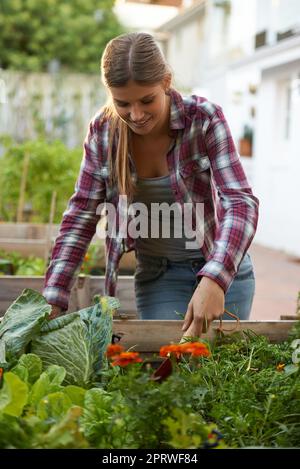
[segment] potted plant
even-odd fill
[[[249,125],[245,124],[244,127],[242,136],[239,140],[239,152],[241,156],[251,157],[252,156],[253,136],[253,131],[252,129]]]

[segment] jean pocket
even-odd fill
[[[156,263],[149,263],[141,262],[137,261],[136,272],[135,270],[134,278],[135,282],[142,283],[156,280],[158,278],[165,272],[166,268],[166,261],[165,263],[163,259],[162,262]]]
[[[238,280],[253,279],[255,278],[254,273],[254,271],[252,261],[250,256],[247,252],[240,265],[237,273],[235,279]]]

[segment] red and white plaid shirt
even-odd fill
[[[170,129],[174,136],[175,142],[167,157],[171,185],[175,199],[181,205],[187,202],[193,203],[193,217],[195,203],[204,203],[204,242],[201,248],[206,263],[197,275],[211,278],[227,291],[254,236],[257,226],[259,201],[253,194],[246,177],[221,107],[201,97],[195,96],[184,97],[172,88],[170,95],[171,99],[170,118]],[[119,194],[116,187],[109,186],[108,140],[110,121],[99,112],[90,122],[89,131],[84,143],[84,153],[78,179],[75,186],[75,191],[64,213],[59,233],[52,254],[52,259],[46,274],[43,295],[49,303],[67,309],[72,280],[80,265],[96,230],[96,226],[100,218],[96,213],[98,205],[106,201],[113,203],[121,220],[124,214],[118,213]],[[135,240],[128,235],[124,238],[106,236],[106,259],[105,294],[115,296],[119,262],[123,253],[135,249]],[[135,169],[131,159],[132,175],[136,177]],[[118,136],[116,134],[114,144],[115,149]]]

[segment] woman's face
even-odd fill
[[[140,85],[130,80],[124,87],[111,87],[110,90],[116,111],[119,116],[132,130],[135,133],[142,136],[157,133],[163,128],[169,116],[169,96],[165,94],[165,90],[169,87],[169,82],[162,83],[151,85]]]

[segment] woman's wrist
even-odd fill
[[[54,305],[50,305],[52,308],[49,318],[49,319],[53,319],[62,315],[63,313],[63,311],[61,307]]]

